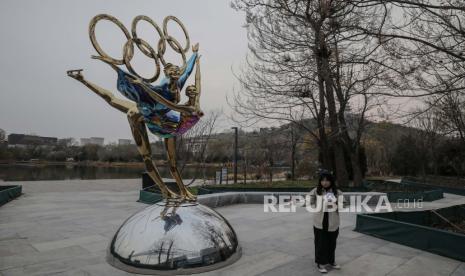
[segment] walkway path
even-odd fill
[[[0,207],[0,275],[131,275],[112,267],[105,262],[105,251],[110,239],[122,222],[129,216],[146,205],[137,202],[140,180],[103,180],[75,181],[53,181],[1,183],[3,184],[23,184],[23,196]],[[262,205],[243,204],[218,208],[217,210],[227,218],[236,230],[243,249],[243,255],[238,262],[220,270],[198,275],[320,275],[313,265],[313,246],[312,215],[300,208],[297,213],[264,213]],[[342,266],[342,271],[330,271],[330,275],[465,275],[465,263],[385,241],[352,231],[355,224],[355,215],[343,213],[341,219],[341,228],[337,251],[337,260]],[[432,204],[446,206],[460,202],[465,198],[446,194],[446,198]]]

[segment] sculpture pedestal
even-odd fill
[[[184,203],[176,205],[163,201],[150,206],[136,213],[126,220],[116,233],[110,244],[107,255],[107,261],[112,265],[125,271],[142,274],[163,275],[189,274],[210,271],[229,265],[239,259],[241,255],[241,250],[234,230],[224,217],[212,209],[198,203]]]

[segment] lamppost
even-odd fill
[[[237,127],[233,127],[230,129],[234,129],[235,134],[234,149],[234,184],[237,184],[237,170],[238,152],[238,129]]]

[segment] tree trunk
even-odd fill
[[[316,52],[316,56],[318,63],[317,62],[318,77],[319,99],[319,111],[316,119],[317,123],[319,138],[318,143],[320,160],[322,168],[332,171],[334,170],[331,156],[330,154],[328,138],[326,134],[326,127],[325,123],[326,111],[325,95],[324,80],[321,73],[321,66],[318,58],[318,54]]]
[[[348,130],[345,119],[343,114],[339,113],[339,121],[341,125],[342,131],[342,137],[344,140],[344,146],[346,150],[349,154],[353,175],[353,182],[351,186],[360,187],[363,181],[363,176],[362,171],[360,165],[360,146],[358,140],[353,141],[349,135]]]
[[[294,128],[292,126],[291,128],[291,180],[294,181],[295,179],[295,169],[297,144],[297,140],[295,136]]]
[[[334,95],[333,82],[331,78],[328,56],[328,51],[323,38],[321,36],[317,44],[317,45],[321,45],[317,54],[318,66],[318,71],[325,83],[325,97],[328,109],[329,117],[329,121],[331,129],[331,137],[329,140],[334,149],[336,176],[338,185],[347,186],[349,181],[344,154],[341,141],[338,117]]]
[[[350,155],[351,162],[352,166],[353,174],[353,186],[358,187],[362,186],[363,179],[363,175],[360,166],[359,150],[357,148],[356,152],[351,152]]]
[[[295,179],[295,167],[296,159],[295,161],[296,146],[293,146],[291,153],[291,180],[294,181]]]
[[[318,147],[320,159],[321,167],[324,169],[330,170],[334,170],[333,165],[331,161],[330,151],[328,143],[326,136],[326,134],[321,134],[321,132],[324,132],[324,128],[323,130],[320,130],[320,136],[324,136],[324,139],[319,138],[321,139],[318,142]]]

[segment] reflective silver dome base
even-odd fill
[[[184,203],[176,206],[162,202],[150,206],[136,213],[126,220],[116,233],[111,242],[107,254],[107,261],[112,265],[122,270],[133,273],[156,275],[167,275],[190,274],[215,270],[233,263],[241,257],[241,251],[236,234],[231,226],[224,217],[209,207],[196,203]]]

